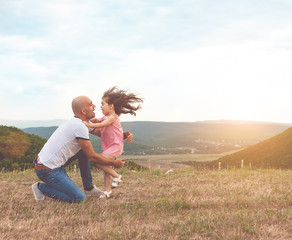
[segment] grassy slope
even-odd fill
[[[239,166],[242,158],[246,164],[252,163],[252,166],[258,167],[287,168],[292,168],[292,127],[283,132],[271,138],[254,145],[230,155],[225,156],[221,158],[214,162],[215,167],[219,161],[222,162],[222,166]]]
[[[198,171],[193,169],[177,170],[167,175],[161,170],[138,172],[121,169],[125,179],[121,186],[114,191],[115,197],[109,200],[102,200],[90,198],[81,204],[68,204],[49,200],[45,202],[34,202],[30,185],[38,180],[33,171],[14,173],[0,173],[0,239],[162,239],[288,239],[292,237],[292,214],[291,210],[292,202],[292,171],[270,170],[250,170]],[[100,172],[92,171],[96,186],[102,186],[103,176]],[[79,173],[69,172],[70,177],[78,184],[82,185]]]

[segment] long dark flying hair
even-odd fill
[[[133,104],[138,103],[142,103],[143,99],[136,96],[136,94],[132,93],[128,93],[127,91],[121,90],[116,87],[112,87],[112,88],[108,90],[104,93],[102,98],[109,104],[113,104],[115,109],[116,114],[119,116],[122,114],[127,114],[129,113],[136,116],[136,111],[140,109],[141,105],[134,106]]]

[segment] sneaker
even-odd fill
[[[113,196],[112,191],[107,192],[109,191],[104,191],[102,195],[101,195],[98,197],[102,199],[105,198],[112,198]]]
[[[36,201],[44,201],[45,199],[45,195],[43,194],[42,193],[39,189],[38,187],[39,183],[37,182],[38,183],[34,183],[32,186],[33,193]]]
[[[100,190],[100,189],[95,186],[93,186],[93,189],[89,191],[85,190],[84,191],[86,196],[96,196],[98,197],[104,193]]]
[[[116,182],[112,182],[112,186],[111,184],[112,188],[117,188],[118,187],[118,183]]]

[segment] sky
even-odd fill
[[[121,121],[146,121],[191,122],[210,120],[243,120],[285,123],[292,123],[292,1],[288,0],[153,0],[83,0],[54,0],[48,1],[26,0],[0,0],[0,119],[27,120],[70,119],[73,115],[70,103],[75,96],[87,95],[96,106],[96,117],[101,116],[100,103],[103,92],[114,86],[137,94],[144,99],[141,110],[137,111],[137,116],[121,115]]]

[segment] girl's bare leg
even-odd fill
[[[111,167],[113,166],[98,164],[99,163],[95,163],[95,165],[106,173],[115,178],[117,178],[119,176],[117,172]],[[109,155],[103,154],[101,154],[105,157],[113,160],[114,158],[114,157]]]
[[[112,166],[107,165],[103,165],[99,164],[96,163],[95,165],[99,168],[104,171],[104,178],[105,190],[109,192],[111,189],[112,177],[116,178],[119,177],[119,174],[116,173],[112,167]],[[109,155],[103,154],[102,155],[108,158],[114,159],[114,157]]]

